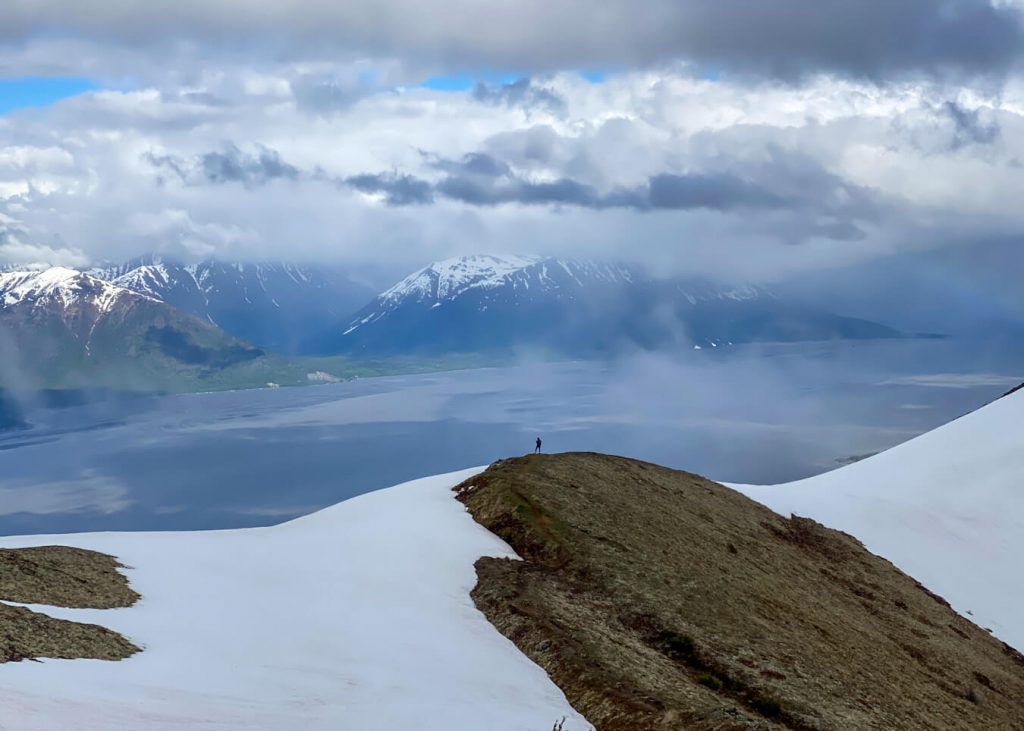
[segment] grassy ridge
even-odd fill
[[[538,455],[502,461],[455,489],[476,520],[509,543],[524,560],[479,559],[473,600],[498,629],[551,675],[573,705],[602,731],[645,729],[963,729],[1024,729],[1024,656],[957,614],[944,601],[848,536],[803,518],[785,519],[733,490],[694,475],[622,458],[593,454]]]

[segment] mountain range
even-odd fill
[[[549,258],[474,255],[436,262],[410,275],[374,298],[368,288],[337,269],[274,263],[234,263],[211,260],[188,265],[154,257],[81,271],[62,267],[0,273],[0,346],[18,368],[31,370],[46,384],[123,385],[133,379],[146,384],[173,381],[182,374],[208,374],[240,363],[259,362],[264,353],[370,359],[532,351],[559,356],[597,357],[664,348],[714,348],[738,343],[902,337],[899,332],[884,325],[793,302],[757,285],[725,285],[698,278],[659,278],[628,264]],[[273,380],[254,367],[246,383]],[[10,366],[1,375],[10,386]]]
[[[154,256],[145,256],[121,265],[94,268],[88,273],[114,284],[161,301],[204,319],[234,336],[275,352],[290,354],[301,353],[306,343],[340,323],[373,296],[373,290],[354,281],[335,268],[301,266],[284,263],[236,263],[210,259],[194,264],[186,264]]]
[[[341,331],[330,334],[318,349],[323,352],[380,353],[410,352],[467,352],[491,349],[534,347],[556,352],[584,355],[679,346],[710,347],[736,343],[901,337],[899,332],[883,325],[785,301],[764,287],[724,285],[696,278],[657,279],[635,266],[591,261],[477,255],[436,262],[402,280],[361,309]]]

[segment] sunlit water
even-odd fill
[[[644,356],[616,363],[547,364],[357,381],[317,387],[158,397],[30,413],[33,429],[0,435],[0,534],[75,531],[221,528],[274,524],[366,492],[417,477],[478,465],[530,451],[539,435],[546,451],[588,450],[621,454],[698,472],[719,480],[773,483],[807,476],[837,467],[842,460],[885,449],[975,408],[1020,382],[1021,349],[933,340],[746,348],[681,356]]]

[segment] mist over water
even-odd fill
[[[476,465],[531,451],[534,437],[543,437],[545,451],[589,450],[621,454],[693,471],[722,481],[772,483],[798,479],[838,467],[842,461],[883,450],[982,405],[1020,382],[1024,349],[1013,344],[958,341],[881,341],[742,347],[669,355],[644,355],[610,363],[523,364],[515,367],[364,380],[318,387],[120,399],[58,409],[35,409],[26,415],[33,428],[0,433],[0,534],[104,530],[201,529],[269,525],[293,518],[350,497],[410,479]]]

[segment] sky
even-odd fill
[[[579,0],[352,0],[149,0],[7,0],[0,9],[0,263],[57,263],[80,266],[153,252],[181,258],[292,259],[398,273],[463,253],[499,252],[636,260],[654,269],[745,281],[800,282],[852,298],[872,283],[874,303],[897,309],[903,284],[917,298],[956,287],[958,303],[973,302],[997,319],[1024,314],[1024,297],[1012,272],[1021,270],[1024,223],[1024,4],[1019,0],[670,0],[583,2]]]

